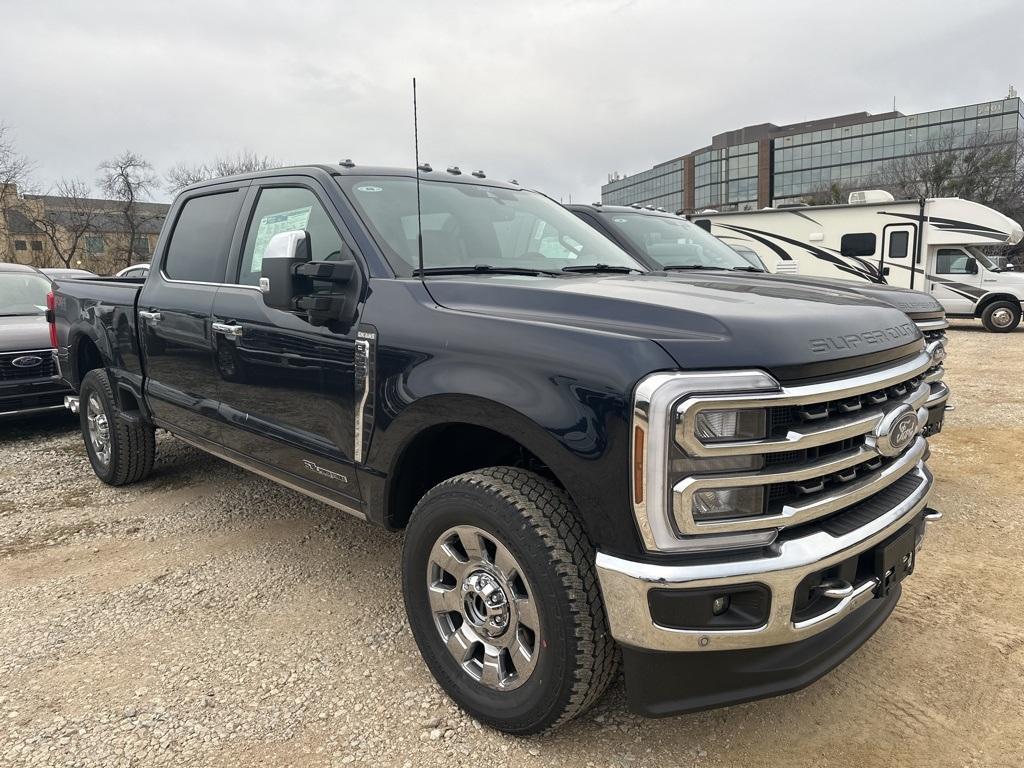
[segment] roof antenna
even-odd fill
[[[423,282],[424,274],[423,243],[422,236],[422,219],[420,189],[420,166],[418,150],[418,123],[417,90],[416,78],[412,77],[414,125],[414,151],[416,190],[417,214],[417,222],[418,232],[417,236],[418,254],[418,273]]]

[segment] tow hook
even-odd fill
[[[64,407],[74,414],[79,414],[80,398],[77,396],[64,396]]]
[[[923,518],[926,523],[932,523],[937,522],[942,519],[943,513],[933,508],[926,508]]]

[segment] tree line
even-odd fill
[[[149,161],[134,151],[127,150],[100,163],[93,184],[81,178],[63,178],[47,189],[45,195],[62,198],[57,205],[43,205],[32,198],[43,193],[33,177],[35,164],[17,149],[7,126],[0,124],[0,214],[6,221],[0,223],[0,229],[7,229],[14,216],[46,242],[48,248],[34,259],[48,262],[35,265],[73,267],[88,251],[88,238],[108,235],[115,229],[119,236],[106,243],[105,253],[112,266],[127,266],[139,260],[137,248],[138,239],[164,215],[149,205],[160,190],[172,196],[185,187],[204,180],[282,166],[279,159],[245,150],[200,163],[178,163],[160,176]],[[99,205],[93,194],[94,188],[107,202]]]

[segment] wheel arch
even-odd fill
[[[1021,306],[1022,298],[1011,293],[997,292],[992,292],[984,295],[975,306],[974,311],[974,316],[980,318],[988,306],[996,302],[1005,301]]]
[[[510,407],[478,397],[439,395],[418,401],[403,413],[402,417],[388,427],[386,440],[375,441],[378,456],[389,455],[380,510],[387,526],[394,529],[404,528],[415,505],[430,488],[445,480],[468,471],[499,465],[517,466],[540,474],[564,489],[579,507],[581,503],[578,475],[570,470],[569,461],[574,458],[550,433]]]

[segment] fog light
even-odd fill
[[[692,510],[695,521],[754,516],[764,514],[764,490],[762,486],[746,486],[748,487],[716,488],[696,491],[692,498]]]
[[[695,422],[695,433],[698,439],[704,443],[726,442],[762,439],[766,436],[765,425],[765,411],[761,409],[745,409],[743,410],[706,410],[698,413]]]
[[[728,596],[720,596],[715,598],[712,604],[712,613],[717,616],[726,612],[729,608],[730,600]]]
[[[931,358],[933,365],[939,365],[946,359],[947,355],[944,341],[940,340],[931,342],[927,345],[926,350]]]

